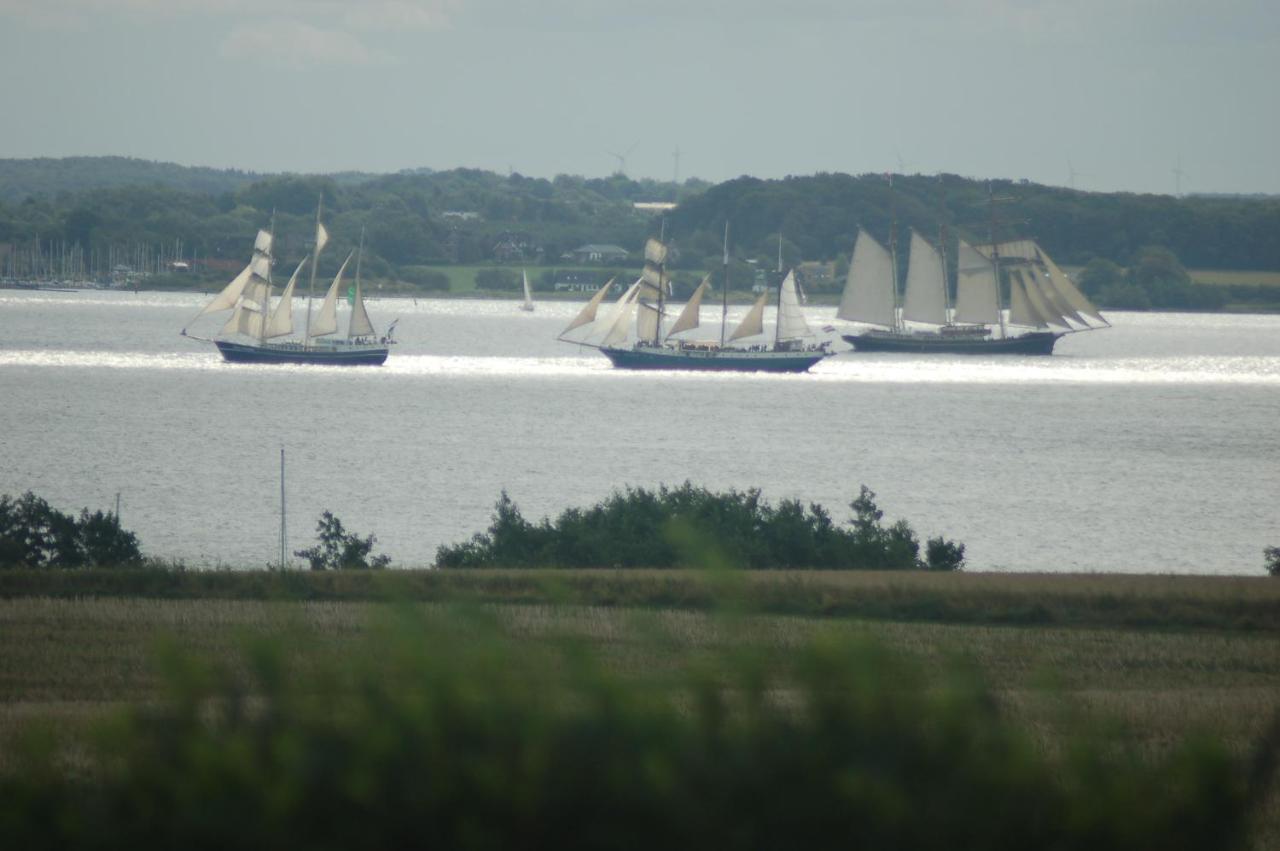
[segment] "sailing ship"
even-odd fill
[[[192,319],[188,326],[205,315],[229,310],[233,313],[213,339],[188,334],[185,326],[180,334],[214,344],[227,362],[269,364],[383,365],[393,343],[394,321],[385,336],[379,337],[370,320],[361,294],[360,263],[363,247],[363,232],[358,250],[349,254],[338,270],[313,321],[311,306],[318,258],[329,238],[317,210],[316,237],[312,252],[298,264],[281,295],[272,306],[273,229],[258,231],[249,265]],[[292,304],[298,277],[306,263],[310,262],[310,281],[307,299],[306,324],[301,339],[290,339],[294,333]],[[343,276],[353,256],[356,260],[355,281],[348,298],[351,304],[346,337],[339,337],[338,306]]]
[[[618,299],[608,317],[597,319],[598,308],[613,282],[602,287],[561,334],[559,339],[598,348],[617,368],[663,370],[803,372],[831,354],[825,342],[819,346],[805,342],[812,335],[801,310],[793,272],[787,275],[778,290],[778,317],[772,344],[730,345],[734,342],[764,335],[763,317],[769,293],[763,292],[736,328],[726,337],[728,279],[727,229],[726,225],[725,280],[719,341],[687,339],[675,336],[699,327],[701,303],[710,285],[709,276],[701,282],[664,336],[663,327],[665,298],[670,292],[670,280],[665,270],[668,248],[660,240],[648,239],[645,248],[645,266],[640,278]],[[590,326],[584,336],[570,340],[565,335],[583,326]],[[634,342],[626,346],[633,320],[635,329]]]
[[[526,270],[522,270],[522,277],[524,301],[520,306],[521,310],[530,312],[534,311],[535,307],[532,299],[530,286]]]
[[[958,239],[956,297],[954,306],[950,303],[946,260],[941,250],[912,229],[904,299],[899,303],[895,250],[887,250],[864,230],[859,229],[843,295],[836,316],[840,319],[874,326],[869,330],[841,336],[857,350],[918,353],[1050,355],[1058,339],[1067,334],[1110,326],[1100,313],[1034,240],[1024,240],[976,247]],[[1010,310],[1002,308],[1000,278],[1009,281]],[[945,233],[941,233],[939,243],[945,245]]]

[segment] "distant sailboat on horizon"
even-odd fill
[[[524,301],[520,306],[520,310],[531,312],[535,310],[535,306],[532,299],[531,290],[526,270],[522,269],[522,277]]]

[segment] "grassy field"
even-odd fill
[[[396,600],[429,621],[447,622],[458,609],[482,611],[509,638],[529,647],[572,640],[590,648],[607,667],[628,676],[656,678],[717,664],[730,654],[755,653],[766,671],[786,672],[797,649],[829,635],[870,639],[917,660],[929,678],[940,682],[957,669],[972,669],[989,685],[1002,711],[1051,751],[1069,729],[1109,730],[1142,751],[1159,756],[1194,734],[1207,734],[1240,754],[1248,749],[1280,707],[1280,582],[1275,579],[1094,576],[1031,576],[784,572],[714,575],[683,571],[505,571],[326,574],[0,571],[0,767],[6,763],[19,736],[36,721],[71,741],[117,709],[162,698],[158,648],[169,644],[208,659],[233,659],[249,639],[267,637],[284,642],[297,669],[336,659],[374,634]],[[1280,801],[1273,786],[1255,847],[1276,847],[1280,840]],[[466,628],[445,632],[426,653],[448,654],[472,639]]]

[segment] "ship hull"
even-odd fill
[[[1013,337],[1001,338],[873,333],[866,333],[858,335],[843,335],[843,339],[852,345],[856,350],[866,352],[881,352],[991,355],[1003,354],[1020,355],[1051,355],[1056,341],[1063,334],[1051,332],[1034,332]]]
[[[601,347],[602,351],[616,367],[625,369],[654,370],[756,372],[799,373],[807,371],[830,354],[823,351],[742,351],[723,349],[672,349],[660,348],[646,349]]]
[[[389,351],[387,346],[365,345],[337,345],[307,348],[294,344],[274,344],[252,345],[215,339],[215,344],[226,361],[233,363],[272,364],[305,364],[329,366],[381,366],[387,358]]]

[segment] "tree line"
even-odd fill
[[[729,223],[734,282],[777,263],[779,247],[786,267],[803,260],[846,261],[859,225],[886,243],[893,223],[901,241],[911,227],[934,239],[944,227],[949,239],[1036,238],[1060,264],[1083,265],[1100,258],[1127,267],[1147,246],[1163,246],[1189,267],[1280,270],[1280,199],[1171,196],[1083,192],[1011,180],[982,181],[956,176],[894,176],[825,173],[772,180],[742,177],[713,186],[701,181],[670,182],[561,175],[547,179],[469,169],[408,171],[395,174],[278,175],[224,174],[216,179],[199,171],[110,157],[69,160],[0,160],[0,246],[55,242],[87,252],[107,245],[182,244],[200,259],[243,264],[257,229],[274,221],[280,258],[304,256],[310,243],[317,200],[323,194],[332,245],[321,259],[320,274],[331,274],[366,231],[365,273],[411,281],[414,267],[495,262],[497,246],[511,239],[526,247],[506,260],[524,265],[560,263],[562,254],[584,243],[614,243],[636,252],[646,237],[664,229],[674,250],[674,269],[719,269],[725,221]],[[679,201],[664,220],[635,211],[633,201]],[[29,171],[61,169],[75,178],[34,180]],[[113,177],[95,180],[95,168]]]

